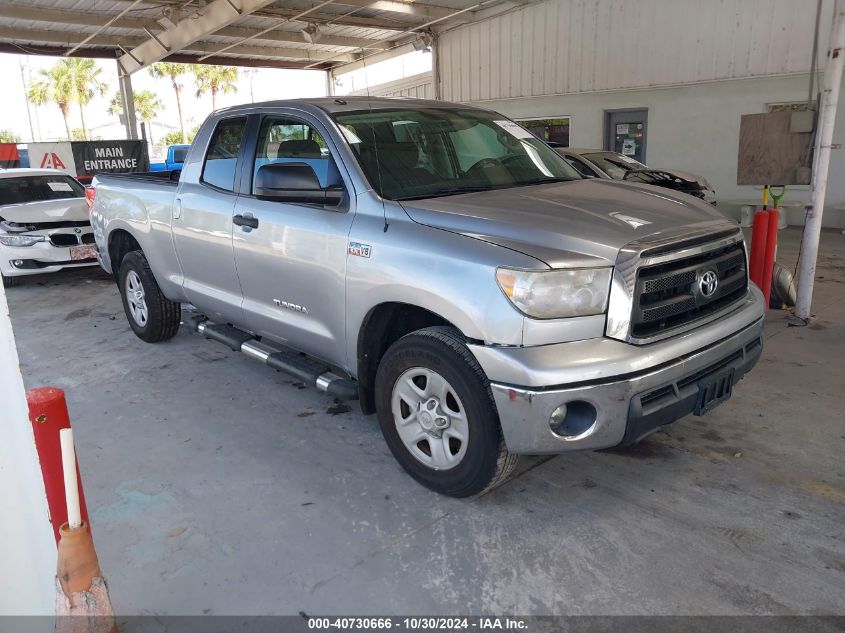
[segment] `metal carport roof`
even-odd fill
[[[118,58],[124,71],[131,73],[159,60],[276,67],[329,69],[381,51],[391,51],[421,38],[424,33],[469,22],[522,4],[507,0],[436,0],[436,4],[423,0],[117,0],[0,0],[0,52]]]

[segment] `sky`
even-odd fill
[[[54,140],[67,137],[62,117],[57,105],[50,103],[40,107],[29,106],[33,130],[31,134],[21,73],[22,62],[28,85],[39,77],[39,69],[47,69],[61,58],[7,54],[0,54],[0,84],[7,93],[3,102],[0,129],[10,130],[19,136],[22,142],[33,140]],[[255,69],[252,83],[242,67],[236,90],[232,93],[217,96],[217,108],[251,102],[250,82],[255,101],[291,98],[326,96],[326,74],[322,71],[267,69]],[[113,139],[120,129],[117,116],[106,113],[110,102],[118,88],[116,60],[94,60],[102,70],[100,77],[107,86],[106,94],[94,98],[85,108],[86,124],[93,134]],[[169,79],[154,79],[146,69],[132,75],[133,91],[150,90],[155,91],[164,105],[154,127],[156,134],[162,134],[170,129],[178,129],[179,124],[174,91]],[[197,98],[193,77],[189,74],[183,77],[182,103],[186,128],[190,130],[203,121],[212,110],[211,97],[207,94]],[[69,118],[72,129],[81,127],[78,105],[73,104]],[[104,126],[101,133],[93,128]]]
[[[29,85],[39,77],[39,71],[55,64],[61,58],[10,54],[0,54],[0,83],[6,90],[0,129],[13,131],[22,141],[49,141],[67,137],[59,107],[51,103],[38,107],[29,105],[29,118],[23,80]],[[278,99],[326,96],[326,76],[324,71],[241,68],[237,89],[232,93],[217,96],[217,108],[251,102]],[[432,56],[428,53],[414,52],[339,76],[335,89],[338,95],[430,70]],[[85,108],[86,123],[93,138],[126,138],[116,115],[110,115],[107,111],[111,100],[118,90],[117,69],[115,60],[94,60],[102,70],[100,77],[108,86],[103,96],[96,96]],[[154,141],[169,131],[178,129],[179,123],[174,92],[169,79],[154,79],[145,68],[132,75],[133,91],[150,90],[156,92],[164,106],[154,122],[151,130]],[[186,130],[194,129],[212,110],[210,94],[197,97],[192,76],[188,74],[183,79],[182,103]],[[81,128],[78,104],[73,104],[69,118],[71,128]]]

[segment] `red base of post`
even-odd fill
[[[751,247],[751,251],[749,255],[749,266],[750,264],[749,276],[750,280],[762,290],[763,284],[763,271],[765,264],[765,255],[769,222],[769,216],[767,211],[758,211],[754,216],[752,232]]]
[[[764,295],[766,308],[770,307],[770,300],[775,257],[776,252],[779,216],[779,210],[775,208],[768,211],[768,223],[765,244],[764,262],[761,279],[762,283],[761,289]]]
[[[29,390],[26,395],[29,409],[29,417],[34,431],[35,441],[46,492],[51,521],[57,544],[59,540],[59,527],[68,521],[65,493],[60,438],[60,429],[71,427],[64,392],[60,389],[52,387],[43,387]],[[81,480],[77,466],[77,475],[82,519],[90,526]]]

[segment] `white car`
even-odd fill
[[[16,285],[27,275],[55,272],[63,269],[97,265],[96,246],[89,219],[89,210],[85,195],[85,188],[76,180],[62,171],[42,169],[0,169],[0,272],[6,286]]]

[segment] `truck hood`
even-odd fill
[[[714,231],[736,225],[712,206],[684,194],[677,194],[665,188],[600,179],[584,179],[544,185],[527,186],[411,201],[401,203],[412,220],[421,224],[469,236],[516,250],[540,260],[553,268],[613,264],[620,249],[631,242],[661,241],[712,228]]]
[[[51,200],[4,206],[0,206],[0,218],[10,222],[26,224],[36,224],[48,222],[77,221],[89,221],[89,211],[85,198],[68,198],[64,199]]]

